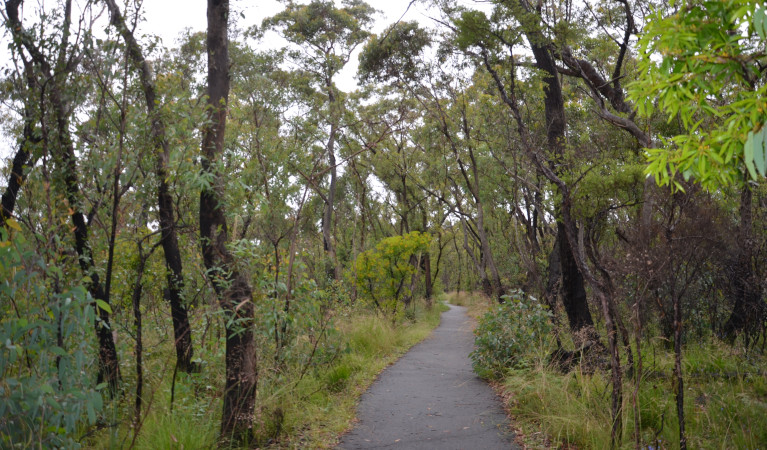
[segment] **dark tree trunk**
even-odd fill
[[[679,429],[679,440],[680,450],[685,450],[687,446],[685,428],[684,403],[684,386],[682,370],[682,315],[681,294],[677,295],[672,289],[673,303],[674,339],[675,364],[674,366],[674,388],[676,400],[676,406]]]
[[[335,143],[338,127],[335,110],[336,106],[336,99],[332,79],[327,79],[326,84],[330,112],[332,119],[330,131],[326,146],[330,175],[330,182],[322,219],[323,247],[327,258],[325,270],[326,276],[328,280],[339,281],[341,272],[338,266],[336,250],[332,236],[333,226],[333,219],[335,204],[335,194],[337,183],[337,167],[335,155]]]
[[[734,302],[734,306],[730,316],[723,328],[725,339],[732,343],[739,334],[745,332],[746,346],[750,339],[758,330],[758,325],[763,324],[765,314],[763,302],[761,300],[760,286],[753,265],[753,256],[754,240],[752,234],[753,219],[752,206],[752,191],[747,184],[742,188],[740,203],[740,222],[738,231],[737,254],[730,273],[731,292]]]
[[[31,156],[31,147],[39,143],[42,140],[34,135],[33,122],[29,107],[25,106],[24,111],[24,127],[21,141],[12,162],[11,171],[8,185],[2,196],[0,215],[0,225],[4,226],[6,220],[12,217],[15,207],[19,191],[25,180],[28,173],[27,166]]]
[[[182,264],[173,209],[173,201],[168,182],[168,162],[171,155],[165,129],[165,124],[155,109],[156,93],[154,83],[154,76],[140,46],[126,24],[114,0],[105,0],[110,12],[112,25],[119,31],[127,45],[130,57],[140,74],[141,83],[147,106],[147,111],[151,121],[151,133],[155,156],[155,171],[158,181],[158,206],[161,237],[167,272],[167,288],[163,295],[170,304],[178,369],[187,372],[194,370],[192,336],[186,307],[183,300],[183,281]]]
[[[9,27],[15,38],[27,51],[50,86],[47,90],[54,114],[58,141],[55,146],[55,155],[64,178],[66,199],[69,205],[79,263],[83,274],[89,278],[86,287],[93,298],[109,306],[109,300],[106,296],[98,274],[95,268],[88,238],[88,227],[82,209],[76,157],[69,127],[69,110],[65,102],[66,76],[74,70],[71,61],[77,60],[67,53],[68,49],[71,23],[72,1],[67,0],[65,4],[64,21],[55,68],[34,44],[24,29],[19,17],[18,8],[22,4],[20,0],[6,1],[6,10],[9,22]],[[118,357],[107,310],[94,304],[98,318],[95,325],[97,338],[99,342],[98,361],[98,383],[106,382],[110,393],[116,393],[120,378]]]
[[[561,287],[563,304],[571,330],[576,337],[576,345],[581,345],[587,336],[581,336],[584,330],[593,330],[594,324],[588,306],[583,277],[578,269],[576,262],[573,256],[572,247],[568,241],[562,223],[557,224],[557,247],[559,252],[558,261],[560,266],[554,270],[559,270],[562,282]]]
[[[251,288],[245,276],[237,271],[233,257],[227,248],[228,234],[224,206],[221,201],[223,193],[223,179],[215,170],[215,164],[223,151],[229,88],[228,26],[229,0],[208,0],[207,15],[208,26],[207,31],[208,83],[207,87],[209,124],[205,127],[202,145],[203,157],[203,174],[213,175],[212,187],[202,190],[200,197],[200,228],[203,259],[210,279],[226,317],[226,377],[221,428],[221,437],[238,442],[247,441],[252,434],[252,424],[255,404],[256,386],[255,346],[252,329],[254,314]]]
[[[571,207],[564,202],[557,207],[557,239],[560,251],[560,269],[562,276],[562,301],[568,316],[569,323],[578,344],[584,329],[593,330],[593,321],[588,306],[584,285],[583,276],[579,270],[573,254],[573,244],[568,241],[562,222],[563,216],[570,213],[562,209]],[[549,49],[543,45],[542,36],[537,32],[528,32],[528,37],[537,65],[544,71],[545,95],[544,102],[548,145],[551,152],[548,159],[555,164],[563,158],[566,125],[564,110],[564,103],[560,84],[554,59]],[[585,334],[591,334],[590,330]]]
[[[425,297],[427,304],[431,305],[431,300],[433,296],[433,286],[431,270],[431,261],[430,252],[426,251],[422,257],[421,262],[421,267],[424,273],[425,279]]]

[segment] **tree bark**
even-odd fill
[[[6,220],[12,218],[19,192],[28,174],[27,166],[31,157],[31,147],[39,143],[42,140],[34,135],[33,122],[29,106],[25,105],[24,110],[24,127],[21,141],[12,162],[8,185],[2,196],[0,215],[0,226],[5,226]]]
[[[753,266],[753,252],[754,242],[752,230],[753,224],[752,199],[753,195],[750,186],[746,183],[741,191],[740,208],[740,221],[738,229],[737,255],[730,274],[731,294],[734,301],[734,306],[730,316],[723,328],[723,332],[725,339],[732,343],[739,334],[744,333],[747,346],[752,335],[757,331],[757,326],[763,322],[765,313],[761,298],[759,282]]]
[[[568,316],[569,324],[578,345],[583,343],[583,334],[593,334],[593,322],[589,309],[584,286],[583,275],[578,268],[573,251],[574,242],[570,242],[565,232],[563,221],[563,216],[570,214],[565,209],[570,207],[565,201],[557,207],[557,239],[560,251],[560,268],[562,276],[562,301]],[[547,74],[544,76],[545,90],[544,104],[548,146],[550,151],[549,160],[555,167],[564,156],[565,132],[566,125],[562,92],[555,62],[550,50],[544,46],[541,33],[537,31],[527,31],[527,37],[538,66]]]
[[[115,0],[104,0],[110,12],[111,23],[124,38],[131,60],[139,71],[142,89],[146,100],[147,112],[151,121],[151,134],[155,157],[155,173],[158,180],[158,207],[161,238],[167,272],[167,288],[163,293],[170,305],[174,332],[174,338],[178,368],[182,371],[189,372],[194,370],[192,338],[187,309],[183,301],[183,277],[182,264],[173,209],[173,201],[168,182],[168,162],[170,158],[170,149],[166,134],[166,125],[155,108],[156,94],[152,69],[134,35],[127,27]]]
[[[221,201],[223,194],[223,180],[215,168],[224,147],[224,143],[229,85],[228,28],[229,0],[208,0],[207,15],[207,45],[208,65],[207,100],[209,121],[204,130],[202,146],[203,158],[202,169],[203,175],[212,175],[212,186],[201,191],[199,220],[203,258],[209,279],[213,285],[226,318],[226,376],[221,427],[221,437],[237,442],[246,441],[252,434],[252,425],[255,403],[256,385],[255,346],[252,329],[254,314],[251,288],[245,276],[238,272],[233,257],[227,248],[228,234],[224,205]]]
[[[327,279],[335,281],[339,281],[341,271],[338,265],[335,245],[332,237],[333,223],[333,219],[335,204],[335,194],[337,183],[337,165],[335,155],[335,143],[338,127],[335,110],[337,101],[335,95],[332,79],[328,78],[326,82],[328,97],[329,108],[331,116],[330,132],[327,140],[326,148],[330,172],[330,182],[322,219],[323,246],[327,259],[325,270]]]

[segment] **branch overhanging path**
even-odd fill
[[[343,437],[338,448],[343,450],[385,448],[408,449],[504,449],[515,448],[507,417],[502,408],[501,402],[490,387],[473,373],[469,354],[473,348],[472,324],[463,307],[450,305],[450,310],[443,313],[440,326],[425,340],[415,346],[394,364],[383,371],[368,391],[362,396],[357,412],[358,423],[352,431]]]

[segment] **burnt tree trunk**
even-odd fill
[[[584,287],[583,275],[578,268],[572,248],[578,243],[569,242],[562,218],[570,212],[563,210],[570,206],[565,202],[557,206],[557,240],[559,247],[559,261],[562,280],[562,301],[577,345],[583,344],[584,339],[594,337],[595,333]],[[544,102],[547,137],[550,153],[548,160],[555,163],[563,157],[566,125],[562,92],[555,61],[549,49],[543,45],[542,37],[537,31],[529,31],[528,37],[537,65],[544,71],[545,95]]]
[[[33,119],[31,116],[31,108],[25,105],[24,110],[24,124],[22,136],[17,150],[12,162],[11,171],[7,188],[2,195],[0,214],[0,226],[5,226],[6,220],[12,218],[19,192],[25,180],[28,173],[27,165],[30,163],[32,147],[42,140],[34,134]]]
[[[752,204],[752,190],[747,184],[742,188],[740,203],[740,221],[738,229],[737,252],[730,276],[731,292],[734,302],[734,306],[730,316],[723,328],[725,339],[732,343],[738,335],[745,332],[745,339],[747,346],[752,335],[757,332],[757,326],[763,322],[764,316],[764,311],[761,299],[759,282],[753,266],[753,254],[754,240],[752,234],[753,219]]]
[[[229,0],[208,0],[207,15],[207,53],[208,57],[207,100],[209,123],[204,129],[202,148],[203,155],[202,172],[213,177],[212,186],[201,191],[199,219],[203,259],[207,270],[207,274],[216,292],[220,305],[226,316],[226,377],[221,428],[221,438],[236,441],[246,441],[252,434],[252,423],[255,405],[256,385],[255,346],[252,328],[254,313],[251,288],[246,277],[236,269],[233,256],[227,248],[228,234],[224,205],[221,200],[223,196],[223,179],[214,167],[223,150],[229,89],[228,24]]]

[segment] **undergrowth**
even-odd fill
[[[547,342],[517,348],[513,364],[508,364],[505,371],[479,370],[483,376],[495,379],[492,383],[503,399],[517,434],[517,442],[527,448],[571,448],[594,449],[611,448],[611,418],[610,411],[611,391],[609,371],[578,367],[568,373],[562,373],[548,363],[555,346],[551,335]],[[726,345],[711,335],[685,344],[683,351],[684,402],[688,448],[720,449],[725,448],[762,449],[767,441],[767,357],[757,351],[746,352],[742,347]],[[641,342],[642,368],[636,399],[639,406],[639,439],[641,448],[654,449],[678,448],[679,432],[673,383],[674,353],[663,339],[648,339]],[[622,440],[619,448],[636,448],[634,394],[637,379],[624,372]],[[479,318],[489,312],[505,310],[480,294],[466,293],[445,295],[449,303],[467,307],[472,316]],[[479,322],[477,330],[496,324],[499,318],[485,316]],[[490,350],[503,347],[504,343],[487,344],[480,333],[478,344]],[[569,333],[561,333],[563,346],[573,348]],[[490,352],[489,356],[509,362],[506,353],[497,354]],[[621,349],[623,368],[627,367],[625,349]],[[518,333],[507,333],[506,339],[516,339]],[[637,358],[636,348],[632,344],[632,354]],[[500,339],[505,333],[493,333]]]
[[[363,305],[334,307],[332,320],[304,328],[295,334],[278,355],[268,333],[262,333],[259,341],[257,398],[252,447],[301,448],[326,448],[334,446],[338,438],[352,423],[358,398],[374,380],[377,374],[412,346],[426,337],[439,323],[440,313],[448,308],[439,302],[429,310],[419,302],[410,317],[393,325],[389,317],[375,313]],[[124,448],[151,449],[162,448],[191,449],[216,447],[221,413],[221,388],[224,383],[223,351],[224,345],[223,336],[215,336],[199,347],[199,362],[203,368],[201,372],[192,374],[176,373],[174,382],[172,348],[161,344],[161,336],[147,332],[148,352],[145,374],[145,392],[140,427],[132,423],[134,381],[128,375],[124,381],[125,394],[110,405],[100,426],[86,434],[83,444],[91,448]],[[198,323],[197,336],[205,335],[206,330],[202,323]],[[207,335],[217,332],[211,326]],[[130,374],[131,368],[124,368],[124,374]],[[318,339],[323,339],[322,346],[317,346]]]
[[[713,340],[687,344],[683,354],[686,428],[688,448],[732,448],[753,449],[762,448],[767,440],[767,362],[763,356],[749,355]],[[590,375],[577,369],[565,375],[547,366],[545,357],[537,355],[535,367],[509,371],[499,384],[507,403],[507,408],[530,447],[572,448],[610,448],[610,373],[598,371]],[[672,379],[675,355],[661,343],[647,341],[643,346],[643,369],[636,398],[639,405],[640,441],[643,448],[678,448],[679,432]],[[624,374],[623,418],[621,448],[634,448],[636,442],[633,400],[636,379]]]

